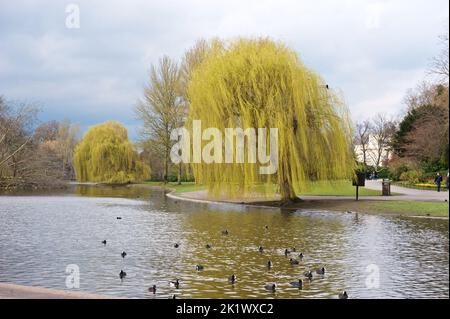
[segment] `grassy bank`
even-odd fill
[[[300,195],[321,195],[325,196],[329,195],[334,196],[355,196],[355,187],[351,185],[351,181],[337,181],[329,183],[318,182],[311,185],[311,187]],[[161,187],[175,190],[175,192],[179,193],[202,190],[207,188],[203,185],[199,185],[192,182],[184,182],[180,185],[176,182],[170,182],[166,184],[162,182],[149,181],[142,183],[150,186]],[[373,190],[362,187],[359,187],[359,196],[380,196],[382,191]],[[270,192],[276,193],[276,185],[269,188]],[[261,187],[255,187],[255,191],[257,192],[263,188]]]
[[[286,205],[282,205],[283,208],[290,209],[319,210],[341,211],[344,212],[350,211],[369,214],[390,215],[413,216],[448,217],[449,215],[449,204],[446,202],[430,202],[420,201],[408,202],[408,201],[362,200],[357,201],[349,199],[340,200],[318,199],[306,200]],[[248,204],[279,207],[281,206],[279,201],[255,201]]]
[[[355,196],[356,190],[354,185],[353,187],[351,181],[337,181],[328,183],[320,182],[315,183],[311,186],[310,190],[304,192],[299,196],[303,195],[332,196]],[[381,189],[380,191],[369,189],[360,186],[359,191],[359,196],[381,196]]]
[[[205,186],[196,184],[193,182],[184,182],[180,185],[176,182],[170,182],[165,184],[164,182],[156,181],[149,181],[147,182],[143,182],[142,184],[155,187],[159,187],[168,189],[173,190],[178,193],[189,192],[201,190],[206,189]]]
[[[282,207],[290,209],[306,209],[344,211],[355,211],[363,213],[389,215],[418,216],[449,217],[449,202],[404,201],[390,200],[365,200],[356,201],[352,199],[328,200],[330,199],[318,199],[316,200],[307,200]],[[341,181],[331,184],[317,184],[309,190],[302,195],[354,196],[355,189],[350,182]],[[154,187],[160,187],[169,189],[181,194],[182,193],[192,192],[207,189],[202,185],[198,185],[192,182],[179,185],[175,182],[165,184],[161,182],[146,182],[142,184]],[[247,200],[246,202],[252,204],[279,207],[280,203],[276,200],[252,201]],[[381,192],[363,188],[360,188],[360,196],[379,196]]]
[[[424,216],[430,216],[449,217],[449,202],[426,202],[416,201],[412,202],[408,201],[377,201],[367,203],[368,209],[372,210],[376,212],[388,212],[396,214],[402,214]]]

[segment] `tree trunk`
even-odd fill
[[[365,166],[367,162],[367,158],[366,156],[367,152],[365,148],[366,147],[362,147],[363,157],[363,163]]]
[[[180,161],[179,165],[178,180],[178,185],[181,185],[182,169],[182,164]]]
[[[165,167],[164,182],[166,185],[168,182],[168,159],[167,152],[166,150],[165,157]]]
[[[282,205],[290,204],[301,201],[297,196],[289,184],[287,177],[283,177],[283,181],[280,184],[280,192],[281,198],[280,200]]]

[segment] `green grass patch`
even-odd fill
[[[413,215],[425,216],[429,215],[432,216],[449,217],[449,206],[448,202],[434,202],[412,201],[377,201],[368,203],[368,206],[373,209],[387,213],[399,213]]]
[[[304,192],[300,195],[317,195],[340,196],[355,196],[356,192],[356,187],[352,186],[352,182],[343,180],[342,181],[324,182],[319,182],[313,183],[309,190]],[[363,187],[359,187],[359,196],[381,196],[381,190],[376,190],[368,189]]]
[[[325,182],[319,182],[313,183],[309,189],[300,195],[313,195],[336,196],[355,196],[356,189],[352,185],[351,181],[343,181]],[[176,182],[170,182],[166,184],[159,182],[150,181],[142,183],[146,185],[170,188],[180,193],[207,189],[205,185],[198,185],[193,182],[184,182],[180,185]],[[271,185],[255,185],[250,191],[263,193],[264,191],[268,194],[275,194],[278,187],[275,184]],[[362,187],[359,187],[359,196],[381,196],[381,190],[373,190]]]
[[[176,182],[170,182],[165,184],[162,182],[148,181],[141,184],[152,186],[165,188],[170,189],[172,189],[179,193],[195,191],[202,190],[206,189],[206,187],[202,185],[198,185],[193,182],[184,182],[180,185]]]

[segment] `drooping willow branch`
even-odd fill
[[[136,151],[132,143],[128,139],[127,129],[117,122],[110,121],[90,128],[76,148],[74,156],[74,164],[77,180],[83,182],[127,183],[131,181],[147,179],[150,175],[150,168],[140,160]]]
[[[257,185],[262,185],[262,189],[269,189],[271,184],[277,184],[283,199],[292,199],[305,190],[311,181],[340,179],[351,176],[353,167],[353,158],[350,150],[351,128],[347,110],[340,96],[328,89],[321,77],[303,65],[295,52],[280,43],[276,43],[268,39],[240,39],[211,49],[203,61],[192,73],[188,87],[189,109],[188,125],[195,120],[201,120],[204,127],[215,127],[223,131],[227,128],[278,128],[279,134],[278,148],[279,160],[277,173],[273,175],[258,175],[259,163],[203,163],[193,164],[193,172],[197,182],[207,185],[211,192],[237,196],[250,192]]]

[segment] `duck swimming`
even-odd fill
[[[294,287],[296,287],[300,289],[302,289],[303,285],[303,282],[300,278],[298,281],[290,282],[290,285]]]
[[[267,263],[267,268],[270,269],[271,269],[273,265],[272,261],[269,260]]]
[[[176,242],[174,245],[174,248],[178,248],[179,246],[178,242],[177,244]]]
[[[212,246],[210,244],[206,244],[205,248],[208,249],[212,248]]]
[[[259,246],[258,250],[261,254],[264,250],[262,246]]]
[[[298,265],[299,263],[299,261],[294,259],[290,258],[290,264],[293,265]]]
[[[232,284],[234,284],[236,282],[237,278],[235,274],[232,274],[228,279],[228,281]]]
[[[122,269],[119,274],[120,279],[124,279],[122,278],[126,277],[127,273],[126,275],[126,271],[125,273]]]
[[[304,273],[305,277],[306,277],[310,280],[314,279],[313,278],[313,275],[311,271],[307,271],[306,273],[305,271],[305,275]]]
[[[288,249],[285,249],[284,254],[286,256],[291,253]]]
[[[175,288],[178,289],[179,289],[179,281],[177,278],[176,281],[173,281],[169,282],[169,284],[170,286]]]
[[[104,241],[103,239],[102,244],[106,245],[107,241],[105,239]]]
[[[346,291],[342,291],[344,292],[338,294],[338,298],[341,299],[348,299],[348,295]]]
[[[300,253],[298,257],[299,259],[303,259],[304,256],[303,253]]]
[[[228,230],[223,230],[222,233],[222,235],[228,235],[229,234]]]
[[[126,258],[125,257],[127,254],[124,250],[121,254],[122,258]]]
[[[205,268],[201,265],[196,265],[196,270],[199,271],[204,269]]]
[[[263,287],[267,290],[271,291],[275,291],[276,289],[276,284],[268,284]]]
[[[148,291],[154,294],[156,293],[156,285],[152,285],[154,286],[148,288]]]
[[[321,268],[316,269],[316,273],[320,275],[324,275],[325,273],[325,268],[323,267]]]

